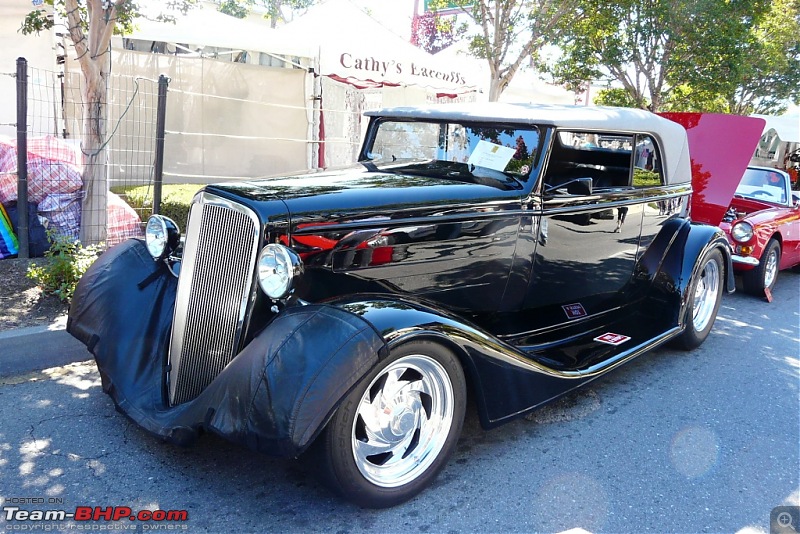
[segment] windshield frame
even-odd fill
[[[518,132],[528,132],[536,135],[535,146],[526,146],[531,155],[527,173],[511,171],[500,171],[484,169],[488,172],[477,172],[473,180],[463,180],[464,172],[456,173],[443,173],[439,178],[457,181],[475,181],[479,183],[490,180],[492,174],[503,174],[497,177],[498,182],[506,182],[513,181],[520,185],[514,189],[530,189],[530,185],[536,181],[542,164],[548,128],[535,124],[478,121],[388,117],[374,116],[370,121],[359,155],[358,161],[368,168],[384,172],[413,173],[415,165],[424,165],[430,168],[438,164],[443,168],[450,168],[454,165],[464,165],[462,170],[470,174],[473,170],[465,164],[433,158],[405,158],[392,161],[378,159],[371,157],[373,147],[384,124],[417,123],[436,125],[456,125],[474,130],[487,129],[506,131],[514,132],[510,137],[516,136]]]
[[[740,198],[784,206],[791,206],[793,202],[789,175],[779,169],[749,166],[746,170],[735,190],[734,196]],[[747,184],[743,183],[751,171],[755,171],[761,173],[774,173],[781,177],[781,189],[783,200],[773,200],[774,197],[769,198],[764,195],[755,195],[752,191],[764,190],[770,192],[755,184]],[[745,190],[740,190],[743,186],[747,188],[755,188],[750,191]]]

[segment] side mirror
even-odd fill
[[[566,188],[567,194],[583,196],[587,196],[592,194],[592,187],[593,185],[592,178],[586,177],[581,178],[576,178],[560,184],[546,186],[545,190],[545,194],[552,194],[557,190]]]

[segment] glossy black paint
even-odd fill
[[[154,394],[145,408],[130,402],[136,388],[128,388],[114,400],[143,426],[164,436],[193,434],[203,425],[254,448],[277,454],[300,453],[321,429],[348,390],[386,354],[383,350],[418,337],[433,338],[451,348],[461,359],[477,399],[482,425],[491,427],[552,400],[680,334],[688,318],[689,288],[699,259],[711,246],[721,249],[726,259],[728,288],[733,289],[729,247],[720,229],[690,224],[687,214],[691,188],[686,181],[673,185],[592,187],[586,177],[579,187],[556,189],[545,187],[547,159],[557,138],[552,127],[542,127],[539,147],[529,176],[477,177],[457,171],[437,178],[442,168],[369,162],[341,171],[209,186],[206,191],[249,207],[259,219],[259,246],[279,242],[297,251],[306,267],[290,299],[275,304],[253,285],[240,350],[229,366],[237,371],[220,375],[204,399],[232,402],[224,432],[195,416],[186,422],[163,414],[179,411],[202,412],[196,401],[168,409],[163,391],[170,317],[162,307],[171,307],[175,289],[160,271],[157,279],[165,288],[159,302],[140,298],[141,336],[153,320],[158,343],[138,348],[139,359],[148,370],[128,382]],[[278,415],[265,413],[258,434],[232,423],[243,415],[233,397],[253,398],[252,377],[271,373],[275,384],[282,382],[281,371],[294,365],[318,403],[305,412],[308,423],[297,436],[290,436],[271,420],[292,417],[301,403],[286,391]],[[95,337],[104,328],[95,314],[85,325],[77,315],[96,299],[92,291],[102,292],[100,311],[113,309],[117,280],[107,275],[96,289],[85,281],[70,328],[101,360],[126,358],[105,341],[107,354],[97,354]],[[295,339],[273,368],[277,346],[286,317],[303,317],[305,307],[329,319]],[[360,347],[337,352],[333,367],[302,346],[331,348],[324,338],[328,329],[342,336],[353,331],[373,331]],[[622,344],[610,345],[595,338],[609,332],[630,338]],[[325,383],[314,390],[315,371],[324,371]],[[143,267],[121,266],[118,275],[125,276]],[[154,427],[147,409],[155,410],[163,419]],[[334,327],[340,318],[350,326]]]
[[[350,173],[344,172],[302,176],[289,180],[254,182],[213,191],[230,196],[240,194],[239,200],[261,214],[278,198],[285,204],[291,222],[289,227],[265,225],[270,240],[287,244],[299,252],[306,266],[306,275],[296,296],[313,302],[351,292],[376,291],[410,294],[440,302],[454,309],[491,312],[503,307],[505,290],[497,288],[498,282],[507,279],[512,269],[521,216],[527,214],[519,191],[479,184],[468,184],[441,179],[368,172],[362,168]]]
[[[364,317],[392,344],[415,336],[434,337],[460,354],[478,396],[482,425],[489,427],[551,400],[679,334],[684,326],[688,286],[696,261],[708,247],[720,247],[729,263],[730,255],[723,235],[715,228],[691,225],[685,215],[690,188],[687,184],[638,188],[612,188],[587,194],[549,195],[536,177],[542,164],[515,188],[504,184],[471,183],[385,171],[370,164],[341,171],[213,187],[213,192],[246,204],[263,217],[265,241],[280,242],[297,250],[305,264],[305,272],[294,296],[305,301],[328,303]],[[272,316],[259,293],[249,331],[253,333]],[[596,342],[594,338],[609,331],[631,337],[622,347]],[[583,315],[571,318],[566,308],[578,304]],[[275,207],[280,203],[287,209],[284,215]],[[617,231],[620,211],[626,215]],[[542,137],[552,140],[551,130]]]
[[[687,318],[688,292],[695,266],[688,258],[697,257],[710,248],[724,246],[724,235],[719,229],[702,225],[694,225],[680,218],[672,218],[638,263],[634,276],[642,288],[639,305],[615,308],[613,312],[566,323],[557,328],[547,328],[505,336],[489,331],[512,324],[532,324],[523,319],[536,319],[530,314],[499,314],[494,321],[486,321],[481,325],[470,322],[435,304],[404,297],[381,295],[365,295],[345,297],[327,302],[362,317],[378,330],[391,347],[413,338],[430,338],[446,345],[459,355],[472,383],[482,424],[486,428],[492,428],[510,418],[527,412],[592,380],[625,362],[648,351],[680,334]],[[633,338],[626,345],[617,347],[598,342],[594,338],[608,331],[626,333]],[[727,257],[726,284],[729,291],[734,288],[730,261]]]

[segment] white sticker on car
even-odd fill
[[[480,140],[468,159],[468,164],[499,171],[503,171],[515,153],[515,149],[492,143],[484,140]]]
[[[600,336],[594,338],[594,340],[603,343],[613,345],[619,345],[631,339],[629,336],[618,334],[608,332]]]

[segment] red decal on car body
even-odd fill
[[[629,336],[618,334],[608,332],[593,339],[596,341],[612,345],[619,345],[631,339]]]

